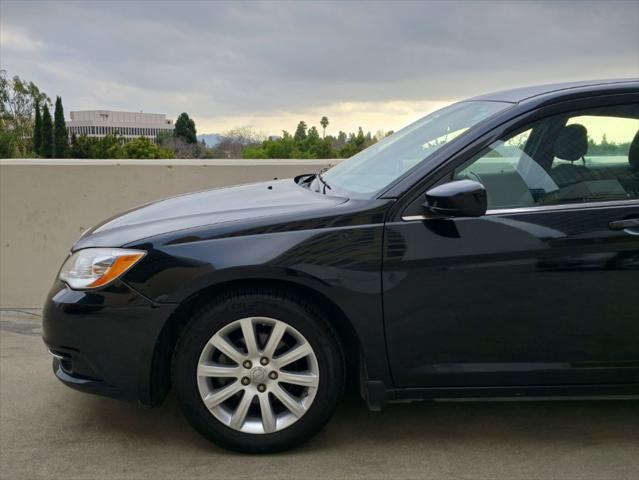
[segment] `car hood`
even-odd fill
[[[346,202],[345,198],[323,195],[309,190],[296,184],[292,179],[280,180],[201,191],[169,198],[141,206],[107,220],[93,227],[74,245],[73,250],[90,247],[115,247],[153,236],[196,227],[274,216],[322,210]]]

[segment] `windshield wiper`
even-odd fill
[[[309,174],[303,174],[296,177],[294,179],[297,184],[309,188],[316,176],[315,172]]]
[[[322,171],[321,171],[317,173],[316,177],[323,185],[323,189],[322,193],[326,195],[326,191],[327,187],[330,191],[332,189],[331,187],[328,183],[323,177],[322,175]]]

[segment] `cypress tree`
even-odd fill
[[[53,158],[53,124],[49,109],[46,103],[43,108],[42,117],[41,130],[42,136],[41,134],[40,156],[46,158]]]
[[[33,149],[36,156],[39,156],[41,152],[41,148],[42,136],[41,127],[42,119],[41,115],[39,102],[36,102],[35,107],[35,116],[33,138]]]
[[[194,121],[190,118],[186,112],[183,112],[178,118],[175,123],[174,132],[174,136],[182,139],[187,143],[196,143],[197,141],[196,129]]]
[[[294,140],[298,142],[301,141],[305,140],[307,136],[307,126],[305,122],[304,121],[300,121],[298,125],[294,134]]]
[[[61,97],[57,96],[56,100],[54,116],[53,149],[53,156],[56,158],[67,158],[69,151],[68,132],[66,126],[61,99]]]

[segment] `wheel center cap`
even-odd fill
[[[252,370],[251,369],[250,376],[252,383],[256,384],[263,383],[267,378],[267,370],[263,367],[259,366],[255,366]]]

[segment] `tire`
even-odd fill
[[[297,296],[272,290],[252,288],[232,292],[215,299],[196,313],[180,335],[175,349],[172,366],[172,380],[180,406],[189,423],[206,438],[225,448],[242,452],[278,452],[298,446],[318,433],[332,416],[343,392],[345,369],[342,350],[335,333],[321,312]],[[255,332],[255,343],[247,344],[245,332]],[[229,393],[237,391],[227,399],[219,401]],[[272,346],[281,335],[276,347]],[[270,349],[273,353],[265,360]],[[248,358],[252,365],[245,365]]]

